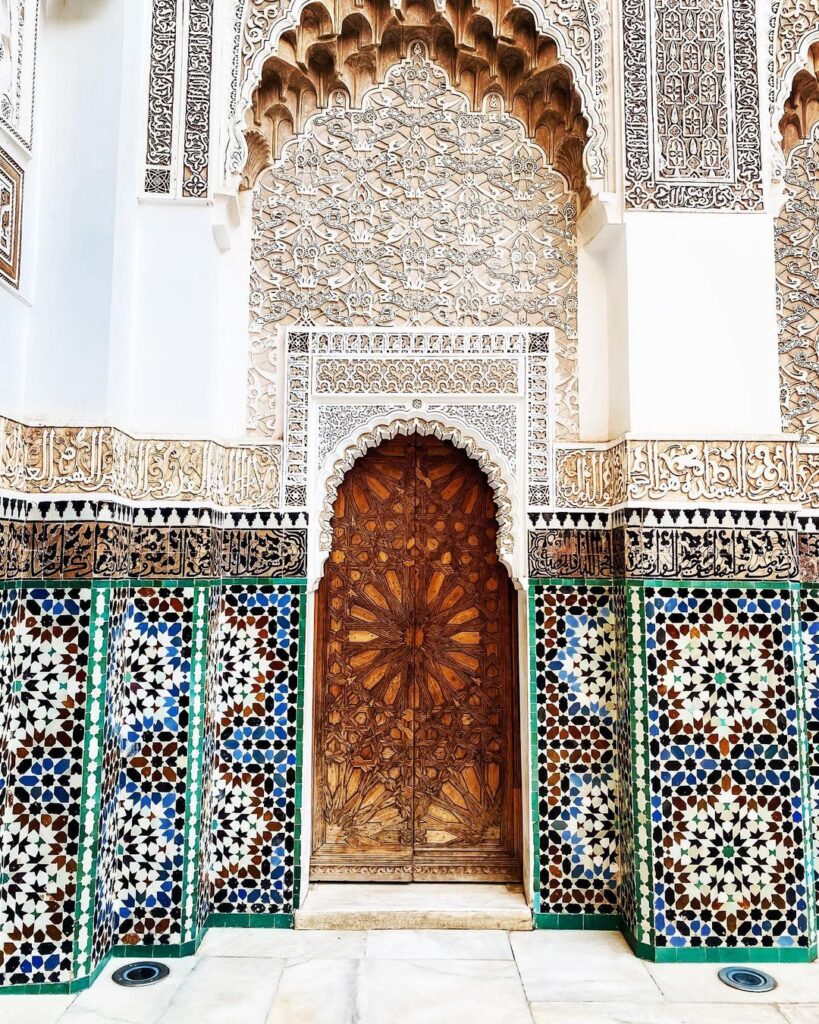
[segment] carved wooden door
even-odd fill
[[[520,789],[515,652],[514,592],[496,553],[496,512],[491,490],[478,465],[448,443],[415,435],[387,442],[358,461],[343,480],[335,507],[333,547],[317,597],[313,878],[516,881],[520,878]]]

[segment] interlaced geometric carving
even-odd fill
[[[366,94],[359,109],[348,109],[344,92],[334,92],[331,106],[308,119],[304,134],[287,142],[275,167],[260,176],[254,200],[255,229],[251,291],[252,329],[248,427],[255,436],[275,436],[279,325],[324,323],[341,327],[380,327],[392,324],[450,327],[553,326],[556,334],[555,380],[558,426],[562,437],[576,436],[576,289],[575,202],[560,175],[549,169],[543,152],[527,138],[521,121],[506,112],[500,94],[491,92],[481,113],[472,112],[468,98],[450,87],[446,73],[428,59],[423,43],[416,42],[408,59],[389,67],[384,84]]]
[[[819,437],[819,122],[812,128],[812,139],[792,151],[785,175],[785,201],[776,223],[777,306],[779,329],[780,399],[784,430],[800,434],[802,441],[816,441]],[[798,130],[791,119],[783,135],[783,146]]]
[[[752,0],[624,0],[627,199],[631,208],[730,208],[759,209],[762,201],[761,176],[761,144],[757,87],[756,6]]]

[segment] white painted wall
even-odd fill
[[[629,429],[630,405],[629,400],[627,288],[625,230],[621,223],[608,223],[607,217],[611,211],[598,202],[588,209],[580,225],[580,243],[578,251],[578,351],[580,440],[591,442],[605,441],[620,435]]]
[[[630,400],[630,429],[635,436],[684,438],[780,434],[773,225],[771,217],[764,214],[706,214],[635,212],[626,215],[625,260],[628,270],[628,373]]]
[[[110,331],[124,32],[130,5],[119,0],[63,0],[45,6],[39,51],[36,136],[41,163],[38,253],[24,392],[26,417],[54,422],[94,422],[105,417]]]

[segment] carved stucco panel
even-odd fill
[[[819,437],[819,122],[814,127],[811,140],[793,151],[785,175],[785,200],[775,223],[780,385],[780,399],[784,431],[797,433],[804,442],[815,442]]]
[[[311,117],[306,133],[287,142],[276,166],[261,176],[254,200],[254,231],[251,294],[251,362],[248,385],[248,427],[254,437],[274,437],[278,419],[277,372],[282,325],[323,323],[348,329],[400,325],[450,328],[548,326],[554,331],[556,430],[569,440],[577,434],[576,279],[575,206],[560,176],[546,167],[540,150],[525,138],[520,122],[506,114],[499,102],[482,113],[471,112],[465,96],[451,89],[444,72],[430,61],[419,43],[410,58],[390,68],[384,85],[367,93],[361,110],[349,110],[341,103]],[[441,393],[463,393],[466,389],[440,386]],[[436,388],[407,387],[414,392]]]
[[[755,0],[623,0],[626,136],[626,199],[631,208],[658,209],[761,209],[763,198]]]

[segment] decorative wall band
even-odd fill
[[[761,145],[756,33],[756,4],[751,0],[624,0],[623,9],[626,127],[626,199],[631,208],[658,209],[761,209],[762,203]]]
[[[178,10],[178,0],[153,0],[151,25],[146,154],[146,166],[144,188],[146,193],[167,194],[171,193],[171,175],[173,156],[174,103],[176,71],[176,49]]]
[[[801,453],[797,440],[668,440],[629,439],[607,445],[556,445],[556,504],[558,508],[582,508],[609,507],[624,503],[647,504],[655,502],[679,505],[689,503],[713,503],[734,504],[751,503],[808,504],[819,500],[819,466],[819,458],[812,453]]]
[[[182,195],[191,198],[206,198],[208,190],[208,171],[210,136],[210,104],[212,61],[213,21],[213,0],[190,0],[187,45],[187,69],[184,138]]]
[[[214,527],[143,526],[119,523],[91,522],[47,523],[0,520],[0,579],[34,578],[53,579],[145,579],[166,578],[209,579],[223,577],[303,577],[306,573],[306,531],[302,529],[225,529]]]
[[[274,443],[227,446],[214,441],[135,438],[113,427],[80,427],[32,426],[0,417],[0,488],[21,494],[78,493],[106,493],[131,501],[144,501],[156,503],[207,502],[223,507],[278,508],[281,444]]]
[[[634,579],[795,580],[800,578],[800,550],[795,529],[779,529],[651,527],[638,525],[633,527],[614,527],[610,530],[534,530],[529,532],[529,576],[536,579],[591,578],[625,578]],[[810,575],[819,571],[819,544],[810,543],[811,538],[801,538],[805,542],[801,571]]]

